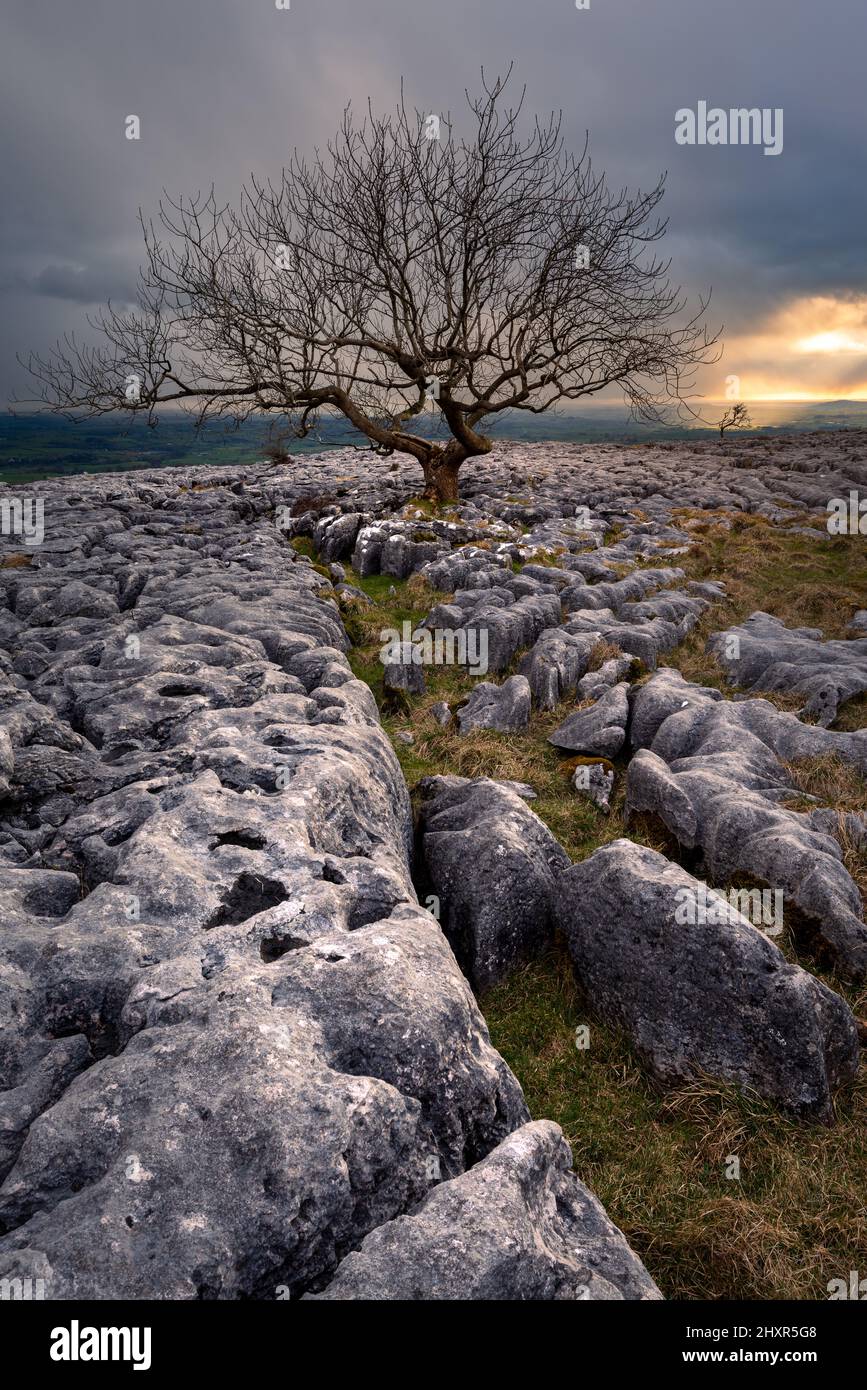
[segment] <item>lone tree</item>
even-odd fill
[[[724,413],[719,422],[720,441],[724,441],[726,430],[731,429],[752,428],[752,422],[747,405],[739,401]]]
[[[239,421],[260,410],[283,414],[297,438],[309,434],[323,414],[343,415],[379,454],[408,453],[421,464],[427,498],[455,500],[461,464],[492,449],[482,422],[509,409],[538,413],[618,383],[637,418],[660,419],[665,406],[686,400],[695,367],[710,360],[716,341],[701,324],[707,301],[681,323],[686,301],[668,279],[669,264],[647,250],[667,229],[654,215],[664,191],[664,175],[650,192],[613,193],[593,170],[586,145],[578,157],[566,151],[557,115],[521,130],[523,95],[515,108],[505,106],[507,74],[468,99],[472,135],[458,140],[450,119],[409,112],[402,100],[393,116],[356,121],[347,107],[337,137],[309,162],[296,153],[276,184],[251,177],[234,209],[205,194],[161,201],[158,222],[142,221],[146,253],[135,311],[106,306],[91,323],[103,335],[99,346],[83,346],[68,336],[44,358],[33,354],[25,364],[40,384],[39,401],[75,419],[120,410],[146,413],[152,423],[161,404],[177,401],[192,409],[199,424],[222,415]]]

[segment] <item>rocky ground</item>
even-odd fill
[[[0,1277],[42,1279],[48,1298],[651,1299],[667,1296],[815,1297],[867,1257],[863,1196],[865,1095],[859,1057],[867,966],[867,598],[864,537],[827,535],[827,502],[867,488],[867,435],[851,432],[690,446],[505,445],[466,468],[461,505],[441,510],[419,501],[415,466],[343,449],[280,468],[161,470],[44,482],[45,540],[0,537],[0,899]],[[770,898],[783,905],[781,923],[756,909]]]

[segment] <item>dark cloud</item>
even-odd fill
[[[0,395],[22,384],[14,355],[82,325],[82,305],[130,292],[139,261],[138,207],[153,211],[163,187],[177,193],[211,185],[230,198],[249,171],[277,172],[291,148],[325,143],[348,99],[390,108],[398,99],[401,74],[410,103],[424,110],[459,114],[483,64],[493,74],[514,61],[516,87],[526,83],[528,109],[562,108],[564,131],[575,145],[589,128],[593,158],[615,184],[650,185],[667,168],[672,273],[693,296],[714,286],[713,317],[742,338],[799,297],[860,294],[867,281],[863,60],[867,27],[863,0],[727,0],[594,0],[585,12],[566,0],[291,0],[291,10],[278,10],[273,0],[94,0],[6,0],[0,36],[0,115],[5,135],[0,176],[4,197],[0,278]],[[783,107],[784,151],[775,159],[752,147],[686,147],[674,143],[675,111],[703,100],[718,106]],[[125,140],[124,121],[132,113],[141,119],[141,141]]]
[[[134,277],[119,271],[114,272],[104,267],[97,268],[62,265],[48,265],[33,278],[32,289],[38,294],[88,305],[105,303],[110,300],[119,304],[135,303],[136,293]]]

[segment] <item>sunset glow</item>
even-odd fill
[[[813,297],[797,300],[758,325],[756,332],[741,336],[727,336],[725,354],[720,365],[727,373],[735,373],[741,378],[741,395],[744,400],[788,401],[867,400],[867,296],[843,300],[826,297]],[[723,396],[721,389],[713,395]]]

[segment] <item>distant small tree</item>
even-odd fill
[[[267,433],[262,452],[265,458],[269,460],[272,466],[287,466],[291,461],[291,456],[287,444],[291,431],[286,428],[275,430],[272,426]]]
[[[648,193],[611,192],[584,150],[576,157],[565,150],[557,115],[519,130],[523,96],[514,110],[502,104],[508,74],[468,99],[473,128],[469,139],[454,138],[450,119],[407,112],[403,99],[392,117],[367,116],[359,126],[348,107],[336,138],[309,162],[296,153],[276,184],[251,177],[235,208],[218,204],[214,193],[161,202],[157,228],[142,219],[146,256],[136,311],[103,310],[92,325],[104,334],[100,347],[80,346],[69,336],[46,358],[33,354],[26,363],[41,388],[39,399],[62,413],[91,416],[122,409],[152,415],[163,402],[193,407],[198,421],[272,410],[290,418],[296,436],[307,436],[323,413],[343,415],[379,454],[408,453],[422,465],[426,497],[455,500],[461,464],[492,449],[482,422],[510,409],[538,413],[617,384],[635,415],[652,421],[692,392],[694,370],[712,359],[716,339],[701,325],[707,301],[681,323],[685,302],[667,278],[669,266],[647,251],[667,229],[654,215],[664,191],[664,177]]]
[[[724,441],[725,431],[729,429],[752,428],[752,422],[746,403],[738,402],[725,412],[719,423],[720,440]]]

